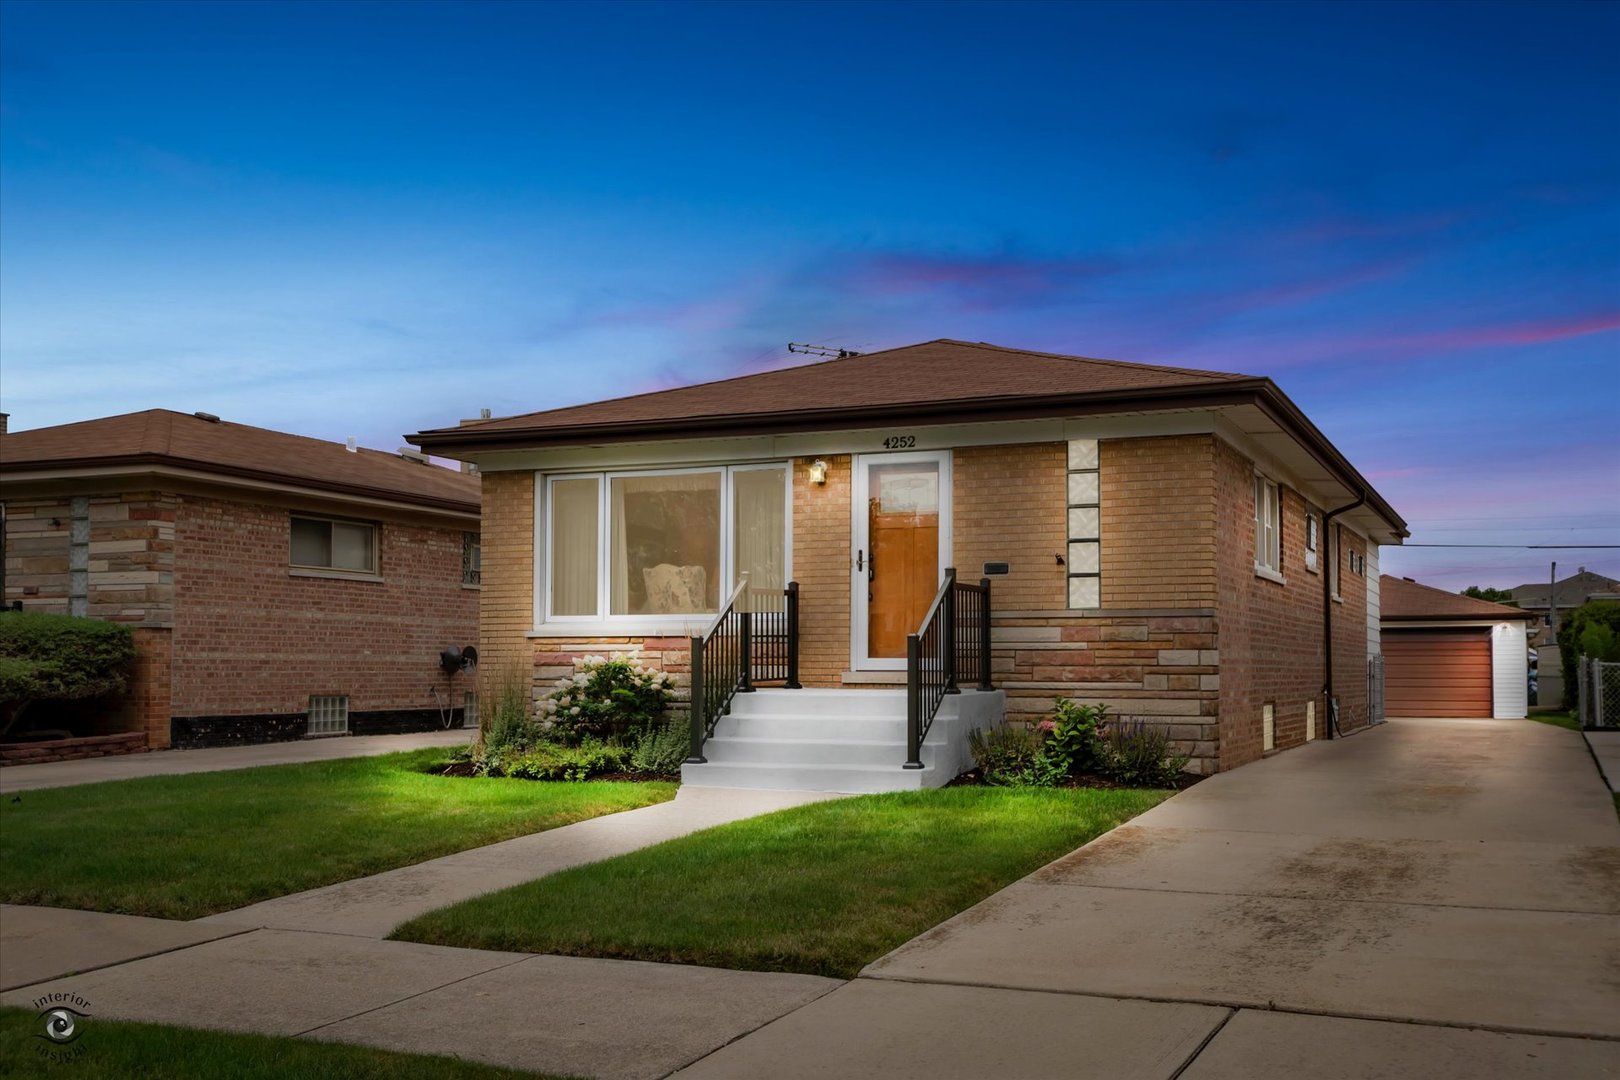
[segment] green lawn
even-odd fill
[[[546,1080],[537,1075],[442,1057],[417,1055],[341,1044],[89,1018],[77,1021],[80,1032],[71,1043],[59,1045],[42,1038],[43,1024],[34,1010],[0,1007],[0,1077],[59,1077],[65,1080],[212,1080],[228,1076],[234,1080],[282,1080],[289,1077],[316,1077],[335,1080]]]
[[[382,756],[191,775],[156,777],[27,792],[0,800],[0,901],[189,919],[674,797],[674,783],[545,783],[521,780],[448,778],[421,771],[444,758],[444,750],[426,749]]]
[[[1017,790],[963,787],[846,799],[809,805],[726,825],[468,901],[412,920],[395,931],[394,938],[438,944],[852,977],[862,966],[1004,886],[1160,802],[1171,792],[1133,790]]]
[[[1574,715],[1568,712],[1530,712],[1527,717],[1531,720],[1550,725],[1580,731],[1580,723]]]

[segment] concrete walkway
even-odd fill
[[[382,939],[411,918],[482,894],[542,877],[570,867],[597,861],[711,827],[797,805],[841,797],[832,793],[712,789],[681,787],[672,801],[599,817],[378,874],[275,899],[204,918],[199,923],[235,927],[310,930]]]
[[[1612,791],[1620,792],[1620,731],[1588,731],[1583,734],[1598,762],[1599,767]]]
[[[682,1071],[683,1080],[759,1077],[1093,1077],[1192,1080],[1377,1076],[1555,1078],[1620,1076],[1620,821],[1578,735],[1527,721],[1400,720],[1344,740],[1318,743],[1211,778],[876,961],[857,980]]]
[[[0,768],[0,794],[158,775],[174,775],[377,755],[420,748],[464,745],[472,739],[473,729],[452,729],[410,734],[319,738],[238,747],[192,750],[166,750],[137,754]]]

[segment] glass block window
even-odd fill
[[[308,727],[306,732],[310,735],[321,735],[344,734],[348,733],[348,697],[340,695],[312,695],[309,700]]]
[[[476,728],[479,724],[479,715],[478,694],[474,691],[465,691],[463,699],[463,727],[468,728]]]
[[[1097,439],[1073,439],[1068,443],[1067,500],[1067,602],[1070,609],[1094,609],[1100,607],[1100,477]]]

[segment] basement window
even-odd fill
[[[312,736],[348,734],[348,697],[341,695],[312,695],[309,699],[309,706],[307,734]]]
[[[1275,712],[1274,705],[1269,703],[1262,706],[1262,746],[1263,752],[1269,752],[1275,749]]]
[[[468,729],[477,728],[479,724],[479,716],[478,695],[476,691],[465,691],[463,697],[463,727]]]
[[[375,574],[377,570],[377,528],[373,524],[298,516],[291,517],[291,566],[302,569],[347,571],[354,573]]]
[[[1281,581],[1281,529],[1280,492],[1277,484],[1263,476],[1256,474],[1254,482],[1255,506],[1255,573]]]

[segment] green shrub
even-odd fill
[[[637,733],[662,723],[673,699],[673,682],[666,674],[645,668],[627,657],[585,656],[574,675],[559,679],[554,690],[540,703],[541,727],[549,740],[574,745],[587,738],[614,739]]]
[[[1564,709],[1574,712],[1578,706],[1578,658],[1583,655],[1599,659],[1620,660],[1620,601],[1590,601],[1563,616],[1557,636],[1564,679]]]
[[[1091,772],[1097,768],[1100,730],[1107,724],[1107,706],[1102,704],[1092,705],[1082,704],[1072,699],[1058,698],[1055,703],[1054,715],[1043,751],[1050,764],[1063,775]]]
[[[1043,753],[1044,738],[1040,730],[1004,725],[973,731],[969,735],[970,751],[987,785],[1009,787],[1051,787],[1063,775]]]
[[[1172,749],[1167,733],[1160,727],[1139,721],[1118,721],[1107,727],[1099,744],[1099,772],[1108,779],[1131,786],[1144,787],[1175,787],[1189,758]]]
[[[625,748],[587,738],[576,746],[566,746],[555,743],[543,743],[514,757],[503,765],[504,775],[514,778],[536,780],[584,781],[597,774],[624,771],[629,763],[630,752]]]
[[[678,775],[689,752],[689,725],[682,723],[650,726],[639,733],[631,745],[630,764],[635,771],[670,776]]]
[[[30,612],[4,612],[0,614],[0,734],[8,732],[29,706],[38,701],[61,701],[94,698],[124,690],[135,653],[133,632],[125,625],[97,619]]]

